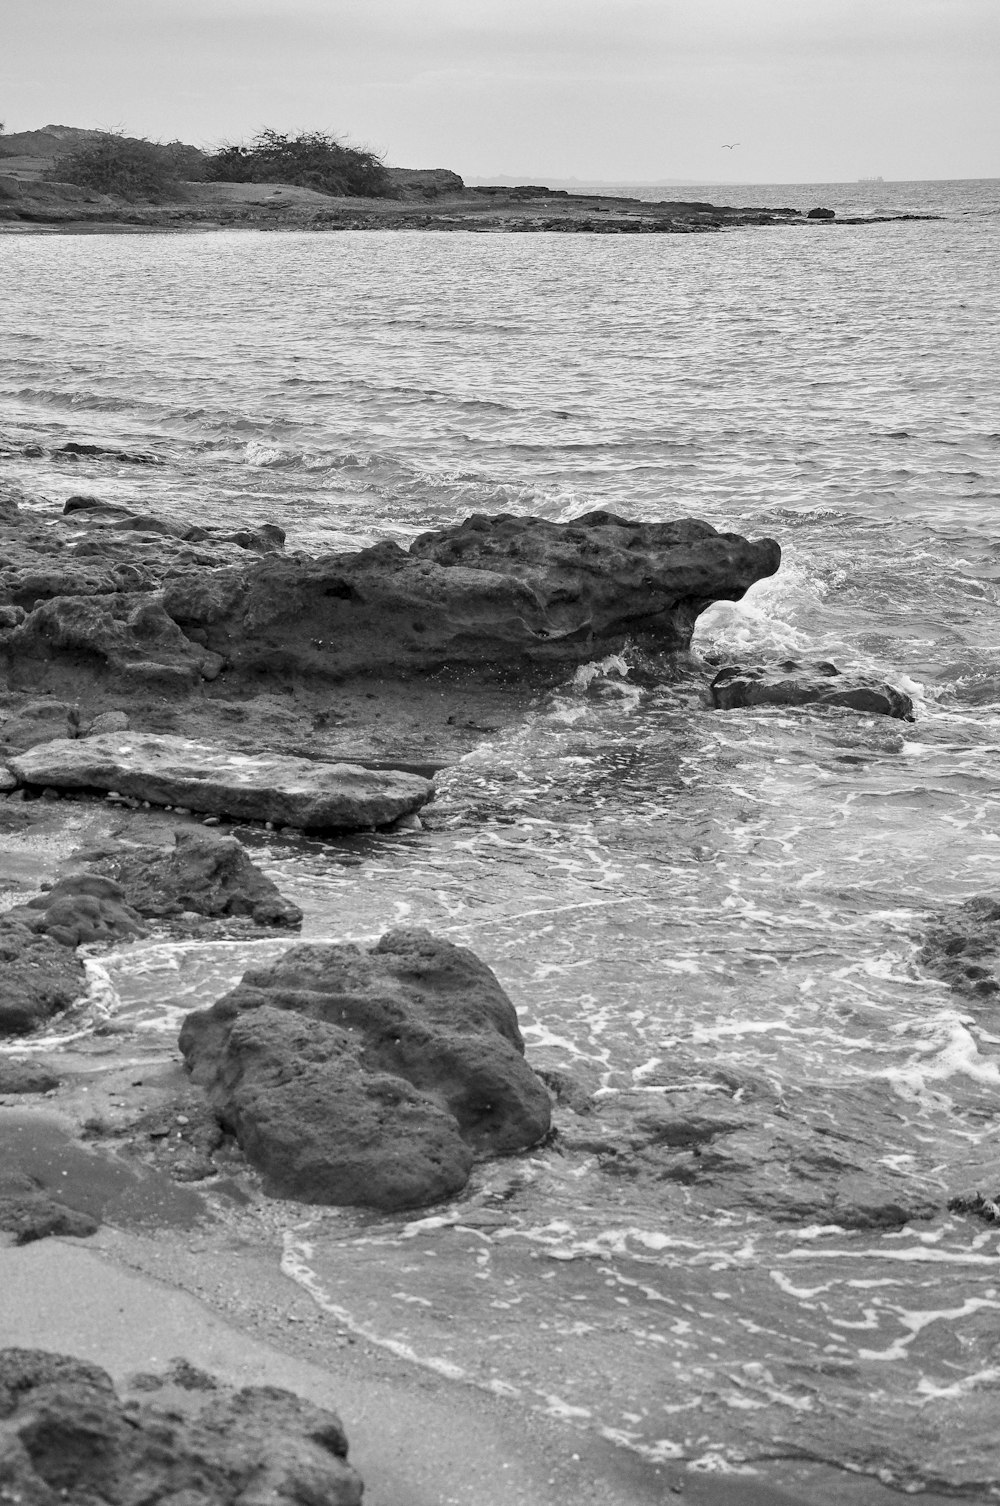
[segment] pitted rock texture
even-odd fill
[[[989,896],[978,896],[947,911],[929,930],[920,954],[920,961],[957,990],[971,997],[992,1000],[1000,991],[1000,899]]]
[[[855,672],[842,672],[832,663],[822,661],[806,662],[787,660],[775,665],[727,666],[716,675],[709,688],[714,706],[724,710],[759,705],[793,706],[813,703],[846,708],[914,721],[914,707],[910,697],[898,689],[871,676]]]
[[[209,916],[248,916],[261,925],[275,925],[295,928],[301,925],[302,910],[282,897],[275,884],[253,863],[242,844],[233,836],[220,836],[199,828],[186,827],[175,830],[173,849],[139,846],[113,855],[101,865],[121,887],[127,903],[143,917],[172,917],[187,911]]]
[[[407,552],[388,541],[354,554],[272,558],[241,570],[177,573],[166,583],[162,601],[171,618],[226,661],[228,674],[306,672],[335,678],[393,668],[432,670],[444,665],[474,665],[495,670],[577,664],[632,642],[651,651],[670,652],[688,648],[696,616],[716,600],[739,600],[752,583],[777,571],[781,552],[774,540],[749,541],[689,518],[667,523],[637,523],[596,511],[564,525],[529,517],[476,515],[451,528],[418,537]]]
[[[476,515],[456,526],[423,535],[407,551],[388,541],[363,551],[314,557],[283,554],[283,533],[273,525],[228,532],[185,526],[84,495],[71,497],[56,527],[43,526],[12,497],[0,519],[0,663],[11,689],[85,697],[91,686],[118,693],[146,688],[170,696],[193,696],[224,674],[229,689],[257,692],[263,680],[313,685],[361,676],[433,673],[458,668],[491,678],[532,673],[549,681],[563,670],[633,643],[650,654],[687,649],[696,617],[715,600],[738,600],[754,582],[778,570],[780,549],[772,539],[749,541],[694,519],[643,524],[598,511],[564,524],[528,517]]]
[[[0,1498],[33,1506],[55,1506],[66,1499],[84,1506],[144,1506],[153,1501],[199,1506],[240,1506],[268,1502],[299,1506],[359,1506],[364,1486],[347,1460],[347,1440],[338,1416],[275,1386],[256,1386],[234,1391],[179,1361],[165,1377],[136,1377],[138,1396],[122,1400],[106,1372],[91,1363],[41,1350],[7,1349],[0,1351]]]
[[[65,876],[26,904],[6,912],[5,920],[18,922],[37,935],[44,935],[64,946],[72,948],[95,942],[115,942],[147,934],[139,915],[128,905],[123,888],[111,879],[94,873],[85,872]]]
[[[384,826],[424,805],[433,795],[432,783],[418,775],[394,771],[375,771],[347,764],[328,764],[276,754],[247,755],[173,736],[126,732],[44,743],[7,759],[10,768],[23,785],[115,792],[160,805],[177,805],[199,812],[310,829],[347,830]]]
[[[352,945],[300,945],[268,968],[248,971],[238,987],[210,1008],[187,1016],[179,1044],[196,1082],[203,1084],[222,1123],[234,1132],[249,1160],[263,1173],[269,1192],[310,1202],[355,1203],[385,1208],[419,1206],[461,1190],[476,1155],[510,1154],[538,1142],[550,1128],[550,1098],[542,1082],[526,1064],[515,1012],[492,972],[472,953],[420,931],[391,931],[369,952]]]

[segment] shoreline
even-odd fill
[[[933,214],[845,215],[792,208],[742,208],[679,200],[651,201],[544,189],[469,188],[418,199],[338,199],[303,188],[257,184],[186,184],[184,198],[156,203],[133,203],[63,184],[4,174],[0,158],[0,234],[189,233],[238,229],[328,232],[367,231],[416,231],[445,233],[702,234],[734,229],[860,225],[942,218]]]

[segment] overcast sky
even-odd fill
[[[510,173],[531,182],[551,178],[776,182],[1000,176],[1000,0],[3,0],[0,36],[0,115],[10,132],[54,123],[115,128],[159,139],[181,138],[204,146],[245,137],[261,126],[326,129],[380,151],[395,166],[449,166],[469,179]]]

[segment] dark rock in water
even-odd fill
[[[0,1230],[15,1235],[15,1245],[21,1246],[52,1236],[88,1237],[97,1231],[100,1223],[88,1213],[67,1206],[36,1186],[30,1177],[19,1174],[0,1171]],[[0,1463],[0,1481],[2,1481],[2,1463]]]
[[[816,207],[807,212],[807,218],[813,220],[833,220],[836,216],[836,211],[823,207]]]
[[[277,1387],[261,1386],[234,1391],[205,1376],[192,1385],[193,1368],[178,1362],[164,1377],[144,1376],[136,1388],[141,1395],[123,1402],[103,1369],[72,1357],[35,1350],[0,1350],[0,1493],[7,1500],[38,1506],[69,1499],[91,1506],[144,1506],[153,1501],[188,1506],[240,1506],[268,1502],[299,1506],[360,1506],[363,1483],[347,1461],[348,1441],[338,1416]]]
[[[994,1197],[985,1196],[977,1191],[956,1195],[950,1199],[947,1206],[949,1212],[973,1215],[988,1223],[1000,1223],[1000,1192]]]
[[[369,952],[352,945],[304,945],[293,948],[271,967],[247,972],[239,986],[209,1009],[187,1016],[179,1044],[195,1080],[204,1085],[223,1123],[232,1128],[249,1160],[262,1171],[272,1192],[314,1202],[359,1203],[386,1208],[416,1206],[458,1192],[469,1174],[474,1154],[509,1154],[538,1142],[550,1128],[550,1096],[526,1063],[515,1012],[492,972],[472,953],[420,931],[390,932]]]
[[[186,1057],[209,1092],[222,1124],[235,1135],[249,1162],[262,1174],[268,1193],[309,1203],[368,1206],[392,1210],[424,1205],[459,1193],[474,1164],[472,1150],[463,1142],[454,1118],[399,1076],[363,1071],[349,1031],[266,1005],[234,1018],[210,1067],[192,1039],[196,1026],[180,1037]]]
[[[273,822],[308,829],[362,829],[385,826],[422,806],[433,797],[433,785],[421,776],[394,770],[371,770],[355,765],[314,762],[280,754],[248,755],[174,736],[127,732],[106,734],[75,740],[49,742],[7,759],[10,769],[23,784],[60,789],[88,789],[119,793],[150,802],[235,818]]]
[[[602,1105],[574,1127],[560,1126],[560,1142],[566,1150],[582,1150],[594,1155],[607,1174],[647,1184],[676,1184],[684,1188],[690,1204],[728,1213],[738,1209],[764,1215],[778,1222],[837,1224],[847,1229],[897,1228],[912,1220],[933,1217],[940,1208],[904,1178],[887,1171],[881,1163],[887,1147],[893,1145],[898,1117],[889,1093],[884,1103],[869,1089],[863,1094],[841,1089],[824,1093],[816,1089],[794,1115],[777,1107],[766,1092],[736,1103],[695,1092],[671,1094],[671,1104],[653,1110],[620,1094],[608,1108]]]
[[[696,616],[717,599],[739,600],[753,582],[778,570],[781,550],[773,540],[748,541],[692,519],[668,523],[634,523],[597,511],[564,525],[529,517],[476,515],[460,525],[418,537],[407,553],[389,541],[355,554],[267,559],[246,569],[178,574],[165,583],[164,609],[188,633],[200,629],[206,645],[227,661],[227,675],[307,673],[332,678],[377,671],[430,670],[445,665],[472,665],[495,670],[580,663],[630,642],[659,653],[688,648]]]
[[[89,943],[118,941],[147,934],[140,917],[128,904],[122,887],[109,878],[93,873],[81,873],[65,877],[25,905],[7,912],[3,919],[24,925],[33,933],[46,936],[66,947],[73,947]]]
[[[84,994],[86,985],[84,968],[73,951],[44,934],[38,934],[7,916],[0,916],[0,1035],[27,1035],[51,1016],[68,1008]]]
[[[122,887],[127,903],[145,917],[173,916],[189,910],[206,916],[249,916],[260,925],[301,926],[302,912],[298,907],[283,899],[275,884],[259,870],[236,837],[220,836],[199,828],[181,828],[174,832],[175,847],[171,850],[149,847],[134,848],[108,860],[107,870]]]
[[[948,911],[929,931],[920,954],[920,961],[958,991],[974,997],[989,998],[1000,992],[1000,901],[987,896],[978,896]]]
[[[39,1061],[29,1058],[14,1058],[0,1056],[0,1094],[42,1094],[53,1090],[59,1086],[60,1079],[56,1073]]]
[[[800,705],[811,703],[842,707],[907,720],[914,720],[913,702],[905,693],[870,676],[854,672],[842,673],[832,663],[820,661],[806,662],[787,660],[777,664],[744,666],[732,665],[721,670],[711,682],[710,693],[714,706],[724,710],[757,705]]]
[[[95,444],[71,441],[52,451],[54,455],[64,455],[97,459],[111,459],[125,463],[148,465],[164,465],[162,458],[147,452],[129,452],[106,448]]]
[[[78,494],[57,526],[42,528],[16,502],[0,518],[0,667],[11,689],[81,696],[96,686],[186,699],[223,674],[229,690],[259,692],[264,684],[316,686],[367,674],[393,678],[461,668],[491,681],[534,674],[550,683],[569,667],[631,644],[651,655],[687,649],[697,615],[715,600],[738,600],[755,581],[777,570],[781,553],[774,540],[749,541],[694,519],[642,524],[597,511],[564,525],[533,518],[475,516],[458,526],[419,537],[407,552],[389,541],[365,550],[316,558],[283,555],[283,531],[270,524],[224,532],[160,519]]]

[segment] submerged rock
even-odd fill
[[[821,661],[805,662],[787,660],[773,665],[728,666],[720,671],[711,682],[710,693],[713,704],[723,710],[760,705],[786,706],[813,703],[841,707],[913,721],[915,716],[912,700],[903,692],[871,676],[855,672],[841,672],[832,663]]]
[[[127,903],[145,918],[175,916],[187,911],[208,916],[249,916],[258,924],[300,927],[303,912],[282,897],[276,885],[254,864],[240,842],[233,836],[220,836],[200,828],[175,829],[173,850],[141,845],[114,855],[103,865],[121,887]]]
[[[269,1192],[310,1202],[355,1203],[384,1208],[417,1206],[454,1194],[465,1184],[475,1155],[508,1154],[535,1144],[550,1128],[550,1098],[543,1084],[525,1063],[515,1011],[492,972],[473,953],[419,931],[389,932],[370,952],[353,945],[296,946],[270,967],[247,972],[239,986],[209,1009],[187,1016],[179,1043],[194,1079],[205,1087],[221,1121],[234,1132],[248,1159],[263,1173]]]
[[[1000,900],[987,896],[978,896],[953,908],[929,930],[920,954],[920,961],[958,991],[974,997],[991,997],[1000,991]]]
[[[74,952],[45,934],[38,934],[9,916],[0,916],[0,1035],[26,1035],[53,1015],[66,1009],[84,994],[86,985],[85,970]]]
[[[653,1108],[622,1093],[575,1125],[560,1125],[560,1143],[566,1151],[587,1151],[608,1175],[647,1185],[683,1186],[689,1204],[727,1214],[736,1211],[763,1214],[780,1223],[822,1223],[854,1229],[897,1228],[914,1219],[931,1218],[941,1210],[932,1196],[883,1165],[887,1149],[896,1145],[898,1114],[890,1094],[815,1089],[794,1111],[767,1091],[753,1089],[739,1102],[694,1091],[671,1094],[670,1104]]]
[[[85,739],[52,741],[10,758],[8,765],[22,783],[36,786],[116,792],[161,805],[177,805],[200,812],[304,828],[349,830],[384,826],[430,801],[434,786],[421,776],[397,771],[375,771],[347,764],[328,764],[276,754],[247,755],[173,736],[126,732],[103,734]]]
[[[142,1395],[123,1402],[103,1369],[74,1357],[35,1350],[0,1350],[0,1496],[42,1506],[62,1500],[132,1506],[167,1500],[191,1506],[247,1506],[250,1502],[279,1502],[294,1506],[360,1506],[363,1484],[347,1460],[347,1440],[338,1415],[273,1386],[257,1386],[234,1391],[182,1361],[163,1377],[143,1376],[135,1385]]]

